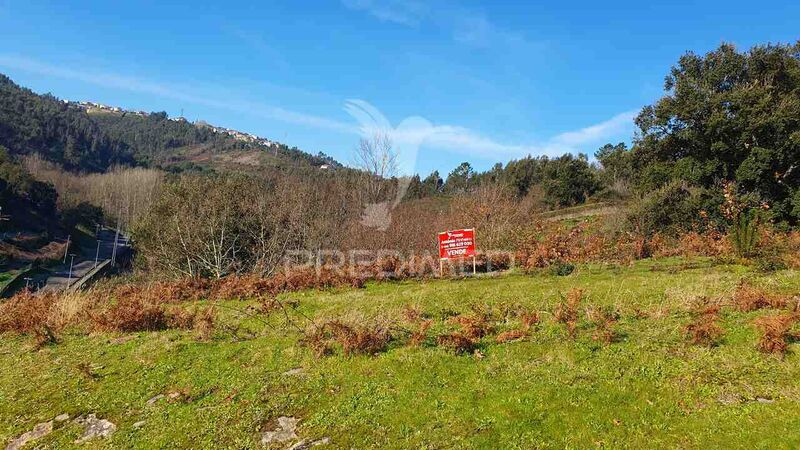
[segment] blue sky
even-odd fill
[[[744,48],[762,42],[792,42],[799,39],[800,1],[747,2],[729,1],[683,2],[570,2],[369,0],[287,1],[242,3],[197,1],[180,5],[169,2],[53,2],[0,0],[0,70],[22,85],[66,99],[97,101],[128,108],[161,111],[206,121],[275,139],[314,153],[321,150],[346,163],[351,161],[362,126],[346,107],[346,101],[356,99],[371,105],[395,127],[405,123],[415,145],[421,140],[414,170],[426,174],[434,168],[446,173],[463,160],[480,169],[529,154],[592,153],[605,142],[629,141],[634,131],[632,116],[659,97],[667,70],[684,51],[706,52],[726,40]],[[422,124],[424,134],[409,126]]]

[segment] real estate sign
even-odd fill
[[[459,230],[455,230],[442,232],[438,234],[439,251],[440,259],[447,259],[475,257],[476,252],[475,237],[475,233],[474,229],[463,229]]]

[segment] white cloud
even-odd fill
[[[637,110],[633,110],[621,113],[603,122],[574,131],[562,133],[551,140],[555,144],[575,147],[591,143],[595,143],[619,133],[628,129],[633,125],[633,120],[637,114]]]
[[[414,130],[405,130],[403,135],[398,136],[401,140],[405,134],[412,140],[419,134],[427,134],[426,144],[432,147],[489,159],[500,160],[524,157],[528,155],[538,156],[540,155],[559,156],[565,153],[589,153],[611,139],[630,135],[636,111],[626,111],[600,123],[572,131],[564,132],[542,142],[515,144],[503,143],[464,127],[449,125],[435,125],[432,129]]]
[[[636,111],[628,111],[616,115],[605,121],[579,129],[561,133],[541,142],[518,144],[504,143],[465,127],[445,124],[433,125],[425,120],[404,120],[393,135],[398,144],[419,143],[424,140],[424,145],[434,149],[497,160],[523,157],[527,155],[541,155],[556,156],[566,153],[590,152],[611,139],[630,135]],[[175,86],[143,80],[137,78],[85,69],[78,70],[56,66],[21,57],[0,55],[0,67],[7,67],[54,77],[75,80],[99,86],[150,94],[160,97],[241,113],[245,113],[320,130],[325,130],[357,136],[364,131],[360,125],[296,111],[262,103],[200,95],[185,91]]]
[[[422,2],[410,0],[342,0],[342,4],[350,9],[358,11],[364,11],[376,18],[382,21],[395,23],[408,26],[417,26],[425,17],[428,13],[428,8],[426,4]]]
[[[546,43],[529,41],[522,32],[504,29],[491,21],[483,14],[441,1],[437,2],[425,3],[415,0],[340,0],[344,6],[355,11],[362,11],[384,22],[391,22],[411,27],[416,27],[426,20],[435,26],[449,31],[454,41],[467,46],[479,48],[502,47],[507,51],[509,47],[519,48],[524,50],[537,49],[541,48]]]
[[[178,87],[161,83],[155,83],[127,76],[83,69],[77,70],[48,64],[25,58],[0,54],[0,66],[11,68],[54,77],[79,81],[94,85],[119,89],[134,92],[146,93],[183,102],[243,113],[247,113],[288,123],[346,133],[355,133],[354,127],[346,123],[322,117],[289,110],[271,105],[248,101],[218,98],[187,92]]]

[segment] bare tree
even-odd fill
[[[54,185],[59,195],[58,204],[61,210],[72,208],[83,202],[87,202],[103,209],[109,222],[121,222],[122,228],[128,229],[133,222],[144,216],[157,195],[165,175],[156,169],[115,167],[104,173],[79,175],[68,172],[54,164],[44,160],[37,154],[25,157],[24,162],[29,172],[36,178]]]
[[[395,176],[398,170],[397,154],[394,150],[392,140],[388,132],[382,131],[375,131],[370,138],[361,138],[355,156],[355,166],[365,172],[364,181],[364,188],[367,202],[377,203],[385,200],[390,184],[388,180]]]

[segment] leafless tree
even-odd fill
[[[364,191],[366,195],[365,200],[370,203],[377,203],[385,200],[387,192],[390,186],[389,180],[397,174],[398,169],[397,154],[394,149],[392,140],[387,131],[376,131],[368,138],[362,138],[356,150],[355,159],[355,166],[365,172],[364,179]]]
[[[146,213],[156,196],[164,178],[163,173],[155,169],[114,167],[107,172],[82,175],[68,172],[56,165],[42,159],[37,154],[25,158],[24,162],[27,169],[36,179],[54,184],[59,196],[58,203],[60,210],[68,209],[84,202],[97,206],[103,209],[109,222],[115,223],[120,222],[126,230],[131,224]]]

